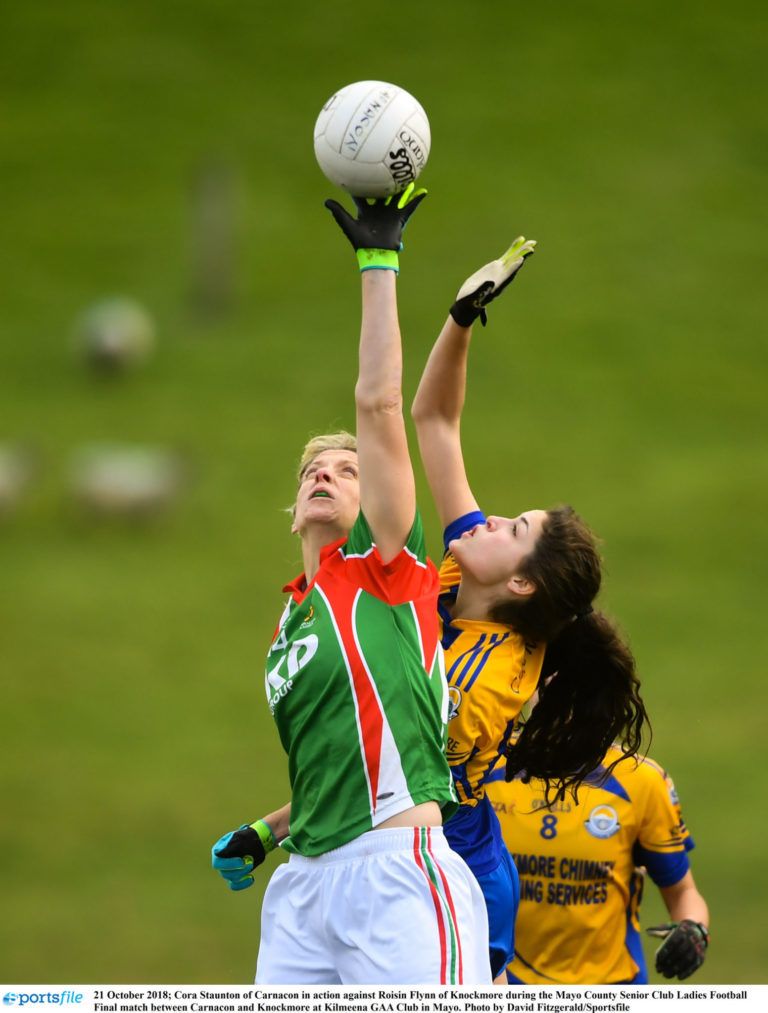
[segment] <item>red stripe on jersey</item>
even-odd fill
[[[327,592],[323,595],[339,636],[347,663],[357,714],[361,745],[369,785],[371,812],[375,814],[378,790],[384,717],[373,683],[357,645],[354,628],[354,610],[361,590],[351,585],[343,587],[336,584],[333,602]],[[318,590],[322,590],[321,584],[317,583]]]
[[[420,853],[420,839],[421,831],[420,827],[414,827],[414,856],[416,863],[424,875],[429,887],[435,911],[438,928],[440,951],[440,984],[446,984],[447,951],[445,927],[443,923],[440,900],[439,896],[426,868]]]
[[[427,827],[427,850],[440,876],[447,901],[450,910],[457,942],[458,958],[458,979],[457,984],[463,984],[463,959],[459,925],[448,881],[440,865],[432,851],[431,834],[431,828]]]
[[[424,658],[424,666],[427,674],[431,675],[435,660],[438,647],[438,619],[436,611],[436,604],[431,597],[427,598],[421,597],[412,603],[421,641]]]

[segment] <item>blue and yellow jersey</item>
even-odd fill
[[[449,697],[449,716],[447,754],[461,808],[446,826],[446,834],[452,847],[459,852],[476,875],[482,875],[498,866],[502,841],[498,823],[486,798],[485,786],[490,775],[505,752],[520,711],[536,689],[544,657],[544,645],[529,645],[509,626],[482,620],[451,619],[451,611],[461,577],[458,565],[451,553],[446,553],[439,571],[440,581],[439,611]],[[456,520],[445,531],[445,544],[486,519],[482,513],[476,512]]]
[[[622,754],[613,746],[603,763],[578,791],[578,804],[570,794],[547,807],[541,780],[505,782],[503,765],[494,772],[487,791],[501,823],[504,839],[514,858],[520,876],[521,900],[516,927],[515,959],[509,966],[510,981],[531,984],[578,984],[647,982],[647,974],[640,939],[638,914],[645,871],[659,887],[675,885],[689,870],[687,851],[695,846],[685,826],[673,783],[664,770],[650,758],[623,760],[606,779],[605,767]]]

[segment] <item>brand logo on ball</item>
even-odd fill
[[[348,153],[355,153],[363,142],[386,107],[394,96],[393,92],[386,90],[382,90],[376,99],[370,102],[360,113],[356,122],[349,126],[344,145]]]
[[[409,157],[407,150],[402,147],[394,151],[390,151],[386,160],[386,164],[389,171],[393,178],[399,186],[403,186],[408,183],[414,180],[416,176],[416,171]]]
[[[426,163],[427,154],[419,140],[407,129],[404,128],[399,131],[397,136],[402,145],[407,149],[416,166],[417,171],[421,171]]]
[[[584,824],[588,832],[594,837],[603,839],[608,838],[616,834],[620,830],[620,825],[617,812],[614,808],[608,805],[599,805],[593,809]]]

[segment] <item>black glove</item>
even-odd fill
[[[212,847],[212,866],[228,883],[231,890],[238,891],[250,887],[254,881],[252,870],[264,862],[267,853],[276,847],[276,841],[270,827],[260,819],[253,824],[241,826],[238,830],[224,834]]]
[[[500,295],[503,291],[514,279],[527,257],[533,254],[537,244],[535,240],[526,240],[521,236],[516,239],[500,258],[485,265],[471,276],[462,286],[450,311],[452,317],[461,327],[470,327],[479,316],[483,325],[486,324],[485,306]]]
[[[412,182],[401,194],[375,200],[356,196],[352,197],[358,212],[358,217],[354,218],[335,200],[326,200],[325,204],[357,253],[361,270],[374,268],[398,270],[398,253],[402,248],[402,233],[409,219],[426,195],[426,189],[416,191]]]
[[[709,941],[709,933],[705,926],[690,919],[685,919],[679,923],[670,923],[646,929],[649,935],[665,939],[656,953],[655,967],[657,972],[670,979],[676,977],[680,980],[686,979],[703,964]]]

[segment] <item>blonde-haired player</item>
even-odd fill
[[[356,220],[333,201],[327,204],[356,251],[362,275],[362,317],[356,397],[356,449],[346,435],[309,443],[300,470],[292,529],[301,539],[304,571],[283,588],[288,595],[267,659],[264,687],[288,761],[292,798],[283,810],[223,835],[213,846],[213,865],[237,892],[253,884],[253,869],[278,840],[292,857],[272,875],[262,906],[262,931],[256,978],[260,984],[490,983],[486,915],[482,894],[468,867],[444,840],[442,821],[455,807],[455,795],[444,751],[447,696],[436,622],[438,576],[426,554],[402,412],[400,336],[395,286],[402,229],[422,198],[410,187],[398,198],[368,202],[356,197]]]

